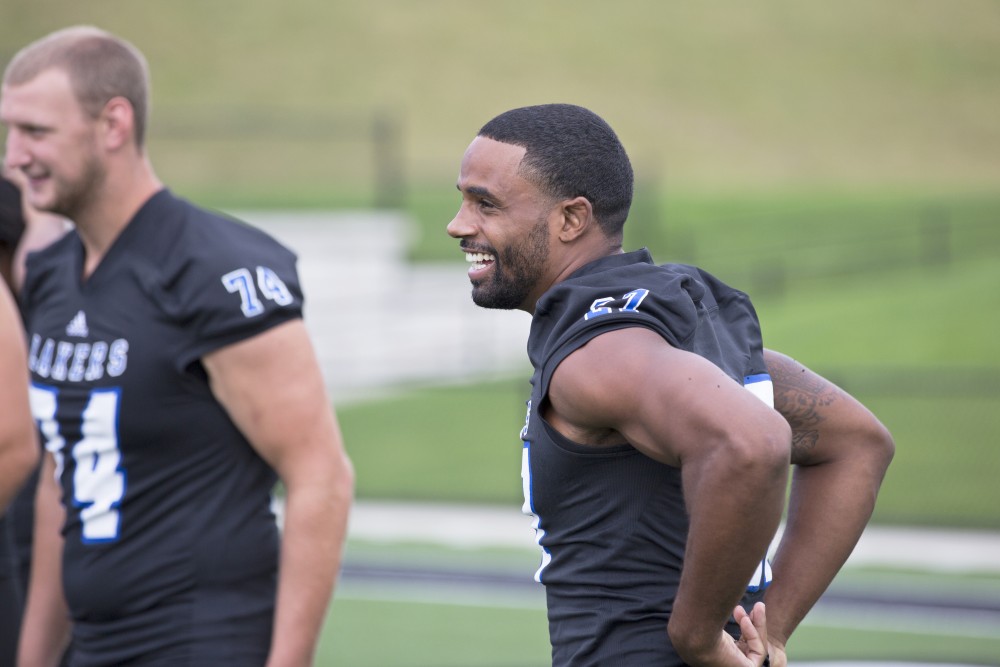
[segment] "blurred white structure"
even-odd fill
[[[463,256],[455,240],[455,262],[412,265],[405,256],[417,228],[406,216],[393,212],[231,212],[236,217],[265,230],[298,254],[300,276],[306,300],[305,316],[331,395],[339,404],[406,383],[438,382],[505,374],[529,368],[525,352],[530,317],[525,312],[486,310],[473,305]]]

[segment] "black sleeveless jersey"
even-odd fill
[[[279,537],[269,498],[277,475],[255,452],[213,396],[200,360],[205,354],[301,316],[302,300],[293,253],[256,229],[195,207],[163,190],[148,200],[118,237],[92,275],[82,281],[83,244],[75,231],[29,258],[23,305],[30,345],[31,405],[48,451],[55,456],[65,510],[63,572],[65,593],[74,623],[74,664],[103,664],[240,665],[262,664],[269,644],[275,597]]]
[[[655,461],[628,445],[600,448],[575,444],[553,429],[532,406],[543,405],[554,370],[569,354],[602,333],[626,327],[647,327],[662,336],[670,345],[705,356],[737,381],[772,403],[757,318],[747,296],[694,267],[682,265],[656,266],[646,250],[606,257],[589,264],[546,292],[537,303],[527,349],[534,369],[527,420],[521,436],[524,443],[522,469],[526,513],[535,516],[536,537],[544,553],[535,579],[545,584],[554,666],[682,665],[669,643],[666,627],[683,565],[688,525],[679,469]],[[764,562],[748,590],[760,596],[770,574]]]

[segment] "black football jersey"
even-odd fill
[[[82,664],[125,664],[146,655],[176,665],[255,664],[269,643],[276,585],[279,536],[269,500],[277,476],[248,443],[211,392],[200,358],[208,353],[301,316],[302,300],[293,253],[257,229],[195,207],[162,189],[143,206],[118,237],[93,273],[82,281],[83,244],[75,231],[29,259],[23,305],[30,345],[31,405],[48,451],[54,455],[66,513],[63,575],[65,592],[74,623],[74,656]],[[256,650],[258,658],[239,653]]]
[[[653,460],[628,445],[605,447],[580,446],[558,433],[532,408],[544,402],[552,374],[563,359],[599,334],[626,327],[646,327],[660,334],[669,344],[711,360],[733,379],[773,403],[758,321],[748,297],[697,268],[684,265],[655,265],[646,250],[606,257],[589,264],[545,293],[535,307],[527,349],[534,368],[527,420],[521,435],[523,442],[522,475],[526,513],[532,515],[543,557],[535,579],[545,585],[554,665],[681,665],[667,638],[666,627],[683,566],[688,524],[679,469]],[[765,561],[747,592],[759,598],[769,577]]]

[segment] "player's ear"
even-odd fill
[[[592,206],[589,200],[581,195],[572,199],[560,201],[559,208],[561,219],[561,227],[559,233],[559,239],[564,242],[569,242],[581,236],[588,228],[596,223],[593,216]]]
[[[134,111],[131,104],[124,97],[115,97],[108,101],[101,113],[100,120],[107,148],[114,150],[128,143],[132,136],[134,125]]]

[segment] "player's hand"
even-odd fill
[[[770,667],[787,667],[787,655],[784,645],[773,641],[769,641],[769,645]]]
[[[672,637],[674,647],[686,663],[698,667],[762,667],[767,656],[767,635],[765,611],[763,602],[757,602],[749,614],[739,605],[734,609],[733,616],[740,627],[740,639],[734,640],[725,630],[720,630],[718,637],[711,647],[698,651],[686,651],[680,638]]]
[[[740,627],[741,634],[735,645],[748,660],[747,665],[753,667],[760,667],[768,657],[768,647],[765,606],[763,602],[757,602],[748,614],[741,606],[737,605],[732,615]],[[769,661],[770,665],[775,666],[773,658]]]

